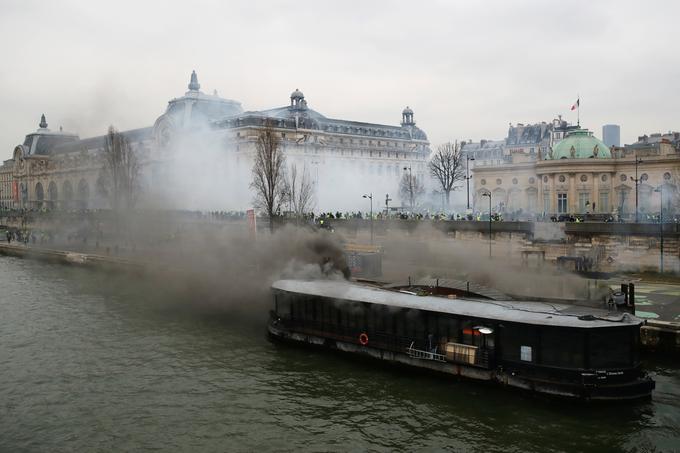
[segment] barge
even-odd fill
[[[273,339],[313,345],[476,380],[487,381],[542,394],[581,400],[629,400],[649,398],[656,385],[642,368],[639,357],[641,320],[630,314],[565,305],[531,302],[494,300],[468,293],[421,287],[381,287],[346,281],[326,280],[279,280],[272,285],[274,304],[268,325],[269,336]]]

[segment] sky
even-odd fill
[[[602,124],[620,124],[623,143],[634,142],[639,135],[680,129],[680,40],[677,33],[679,1],[550,1],[546,0],[434,1],[213,1],[194,0],[156,2],[119,0],[115,2],[84,1],[0,0],[0,158],[10,158],[14,147],[36,128],[43,112],[52,130],[62,127],[83,137],[103,134],[111,124],[122,130],[151,126],[170,100],[186,92],[190,71],[197,70],[202,91],[241,101],[246,111],[287,105],[293,89],[302,89],[310,107],[329,117],[394,125],[401,121],[401,110],[408,105],[415,111],[415,121],[428,135],[433,145],[454,140],[502,139],[507,135],[508,124],[548,121],[560,114],[570,121],[577,121],[571,105],[581,96],[581,124],[601,136]]]

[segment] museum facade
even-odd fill
[[[220,163],[200,162],[195,167],[200,171],[213,172],[216,180],[237,179],[240,186],[248,185],[258,133],[265,127],[272,127],[281,139],[281,146],[289,162],[305,165],[312,173],[319,190],[332,194],[345,176],[365,182],[365,187],[356,189],[368,191],[375,187],[396,187],[406,167],[417,177],[425,179],[430,149],[426,134],[415,124],[413,111],[407,106],[402,112],[401,125],[395,126],[329,118],[309,107],[303,93],[296,89],[290,96],[289,105],[261,111],[244,111],[239,102],[202,92],[194,71],[184,96],[170,100],[165,112],[149,127],[122,132],[128,139],[140,163],[144,189],[142,196],[152,197],[173,178],[188,172],[192,180],[185,185],[175,184],[185,190],[200,182],[200,174],[184,171],[201,158],[201,149],[210,148],[215,156],[229,156]],[[26,135],[25,140],[14,148],[11,159],[6,160],[0,168],[0,205],[5,208],[48,209],[73,209],[108,208],[108,201],[100,192],[106,135],[82,139],[77,134],[50,130],[43,114],[37,130]],[[163,194],[166,198],[186,199],[171,189]],[[188,158],[179,167],[172,164],[180,154]],[[194,208],[177,202],[172,207],[181,209]],[[251,200],[241,200],[241,207]]]

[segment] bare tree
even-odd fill
[[[127,138],[111,125],[106,136],[103,151],[103,167],[98,178],[97,189],[101,194],[109,199],[112,211],[117,215],[124,211],[133,209],[136,204],[141,190],[140,179],[140,169],[138,160]]]
[[[408,200],[412,211],[418,200],[425,192],[424,185],[418,178],[409,171],[404,173],[401,179],[399,187],[399,192],[402,200]]]
[[[273,232],[274,224],[274,217],[281,207],[281,203],[285,200],[285,157],[280,146],[280,138],[271,125],[267,124],[258,134],[256,145],[255,161],[252,170],[252,178],[251,186],[255,191],[255,206],[265,211],[269,218],[270,231]]]
[[[292,164],[289,171],[286,176],[286,195],[292,206],[292,210],[297,218],[301,217],[307,212],[313,208],[315,187],[307,167],[305,164],[299,173],[296,164]]]
[[[428,166],[431,176],[436,179],[442,191],[445,195],[446,205],[449,206],[450,196],[450,192],[458,188],[455,184],[465,178],[465,169],[463,165],[463,158],[460,147],[457,141],[453,143],[449,142],[439,145],[429,161]]]

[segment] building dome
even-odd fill
[[[291,93],[291,99],[304,99],[304,95],[300,90],[296,88],[294,92]]]
[[[409,114],[413,114],[413,110],[409,107],[407,106],[402,112],[403,115]]]
[[[546,160],[571,159],[584,159],[589,158],[608,159],[612,158],[609,147],[590,133],[587,129],[577,129],[572,132],[564,139],[555,145],[546,157]]]

